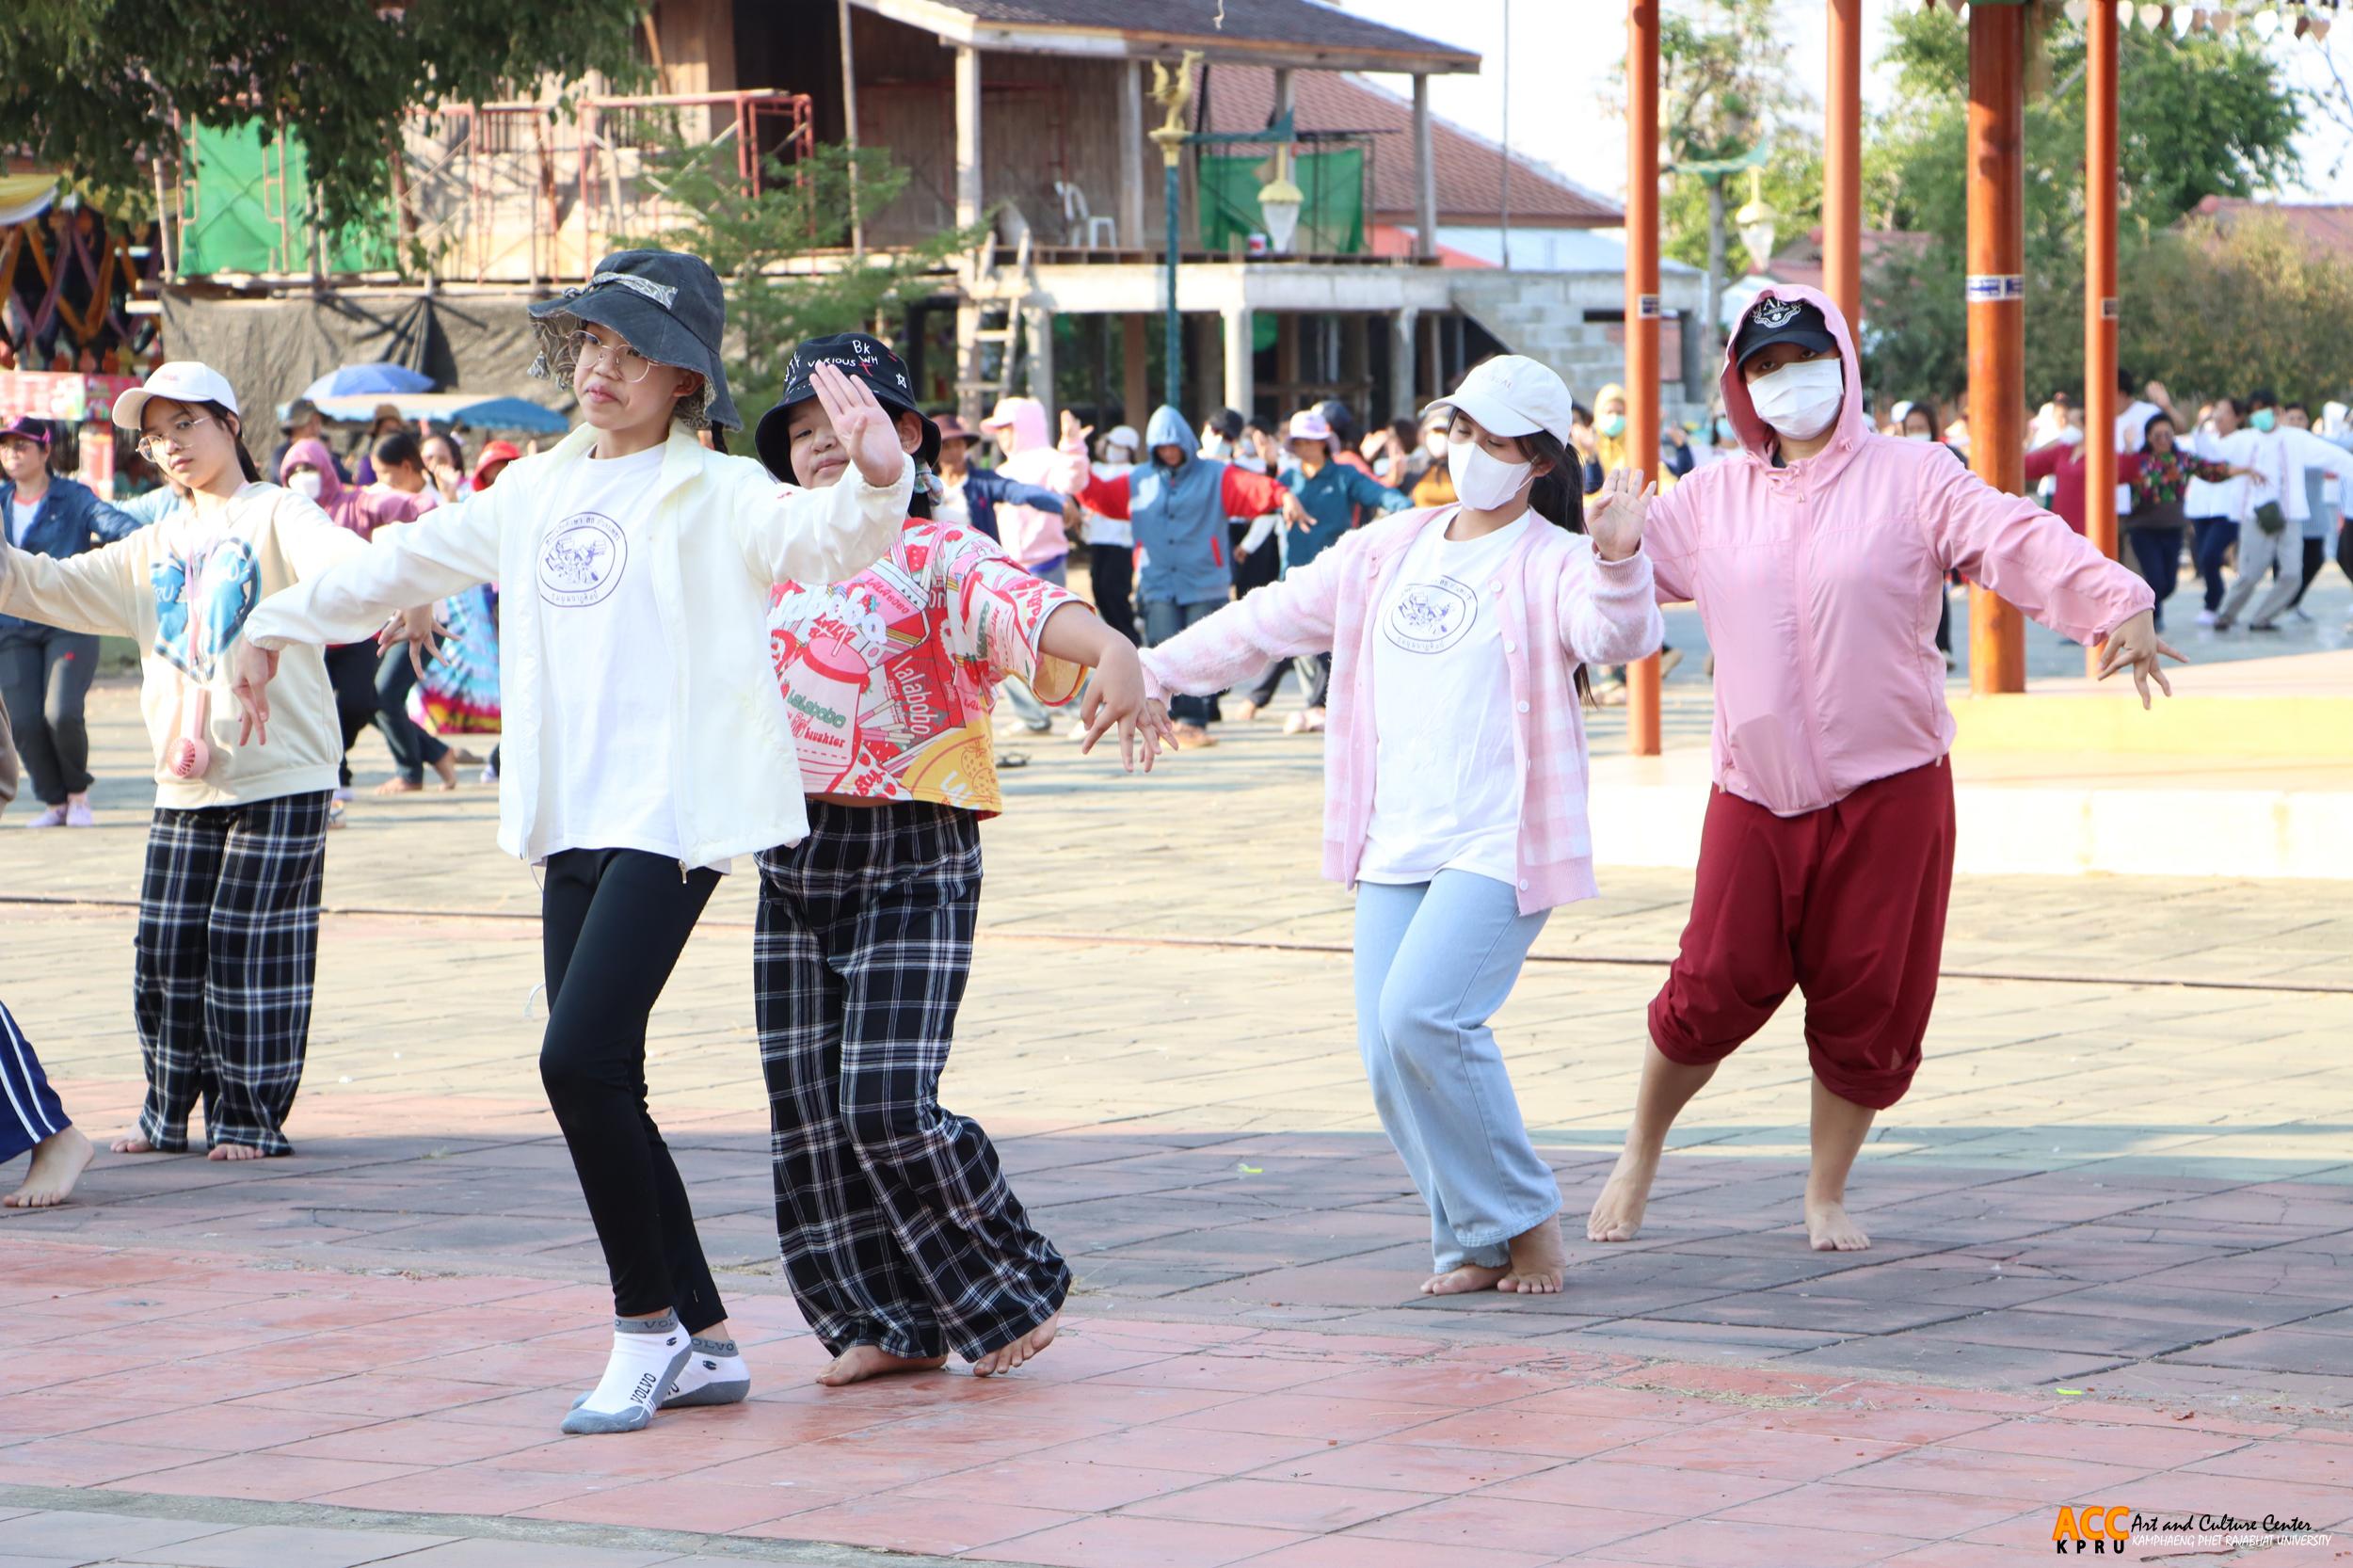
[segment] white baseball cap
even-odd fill
[[[1307,409],[1296,413],[1290,418],[1288,427],[1288,439],[1294,440],[1321,440],[1329,442],[1335,440],[1334,432],[1325,417],[1319,410]]]
[[[217,403],[233,414],[239,413],[233,391],[227,379],[205,364],[196,361],[168,361],[155,368],[142,386],[121,394],[114,403],[112,416],[114,424],[134,432],[140,432],[143,411],[150,399],[159,397],[184,403]]]
[[[1492,358],[1471,368],[1452,394],[1434,401],[1422,410],[1425,421],[1434,409],[1455,409],[1467,414],[1492,435],[1505,438],[1523,436],[1543,429],[1565,444],[1569,438],[1574,399],[1564,380],[1546,365],[1524,356],[1507,355]]]
[[[1110,430],[1106,437],[1107,444],[1124,447],[1132,452],[1142,450],[1142,437],[1132,425],[1122,424]]]

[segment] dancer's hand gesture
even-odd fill
[[[879,488],[894,484],[907,460],[894,420],[864,383],[853,380],[836,365],[822,362],[812,370],[811,386],[831,422],[836,438],[868,484]]]
[[[2129,666],[2145,711],[2153,706],[2149,684],[2152,679],[2166,696],[2173,695],[2160,665],[2163,656],[2186,664],[2186,659],[2155,634],[2153,613],[2145,610],[2120,625],[2105,643],[2098,679],[2102,680]]]
[[[1062,450],[1085,452],[1087,440],[1093,435],[1093,425],[1083,425],[1068,408],[1060,411],[1060,432],[1059,444]]]
[[[440,619],[437,606],[428,605],[397,612],[377,633],[376,649],[379,654],[397,643],[408,643],[411,666],[420,680],[426,677],[425,660],[448,658],[446,640],[455,635],[451,628]]]
[[[266,745],[266,728],[270,712],[266,689],[277,674],[280,661],[279,652],[262,648],[250,642],[240,638],[233,653],[234,680],[232,692],[238,704],[240,720],[239,745],[252,740]]]
[[[1656,493],[1656,485],[1644,485],[1644,472],[1640,469],[1622,468],[1611,472],[1605,480],[1602,488],[1587,502],[1586,529],[1601,560],[1617,561],[1628,558],[1639,549],[1646,523],[1648,507]]]
[[[1123,771],[1133,773],[1137,747],[1141,745],[1144,772],[1149,773],[1163,742],[1174,751],[1174,734],[1159,704],[1147,700],[1144,673],[1134,645],[1115,633],[1106,633],[1104,653],[1097,664],[1081,709],[1081,718],[1086,727],[1080,753],[1090,753],[1098,740],[1115,726],[1120,733]]]

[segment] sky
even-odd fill
[[[1510,6],[1512,144],[1577,181],[1622,200],[1625,183],[1625,136],[1611,104],[1611,72],[1624,56],[1623,0],[1452,0],[1439,8],[1424,0],[1338,0],[1350,11],[1479,52],[1486,62],[1481,74],[1432,78],[1433,111],[1493,140],[1502,137],[1505,10]],[[2353,136],[2314,112],[2298,145],[2306,165],[2303,184],[2279,194],[2289,200],[2353,201]],[[1824,0],[1776,0],[1791,67],[1817,106],[1823,98],[1827,72],[1827,15]],[[2291,80],[2304,86],[2326,82],[2323,50],[2353,79],[2353,16],[2320,46],[2308,40],[2272,49]],[[1892,85],[1873,67],[1887,39],[1887,17],[1919,0],[1864,0],[1865,104],[1886,100]],[[1410,86],[1402,77],[1380,79],[1404,92]]]

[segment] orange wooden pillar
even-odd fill
[[[1823,224],[1824,290],[1846,316],[1851,329],[1860,337],[1863,312],[1860,247],[1860,146],[1862,40],[1861,0],[1829,0],[1829,77],[1825,117]]]
[[[1627,88],[1628,172],[1625,216],[1625,332],[1627,421],[1625,436],[1629,463],[1655,476],[1660,468],[1658,130],[1659,0],[1628,0],[1628,50],[1625,67]],[[1661,751],[1659,656],[1653,654],[1627,667],[1628,749],[1632,755],[1656,756]]]
[[[2087,61],[2085,373],[2087,532],[2091,542],[2112,559],[2119,555],[2118,520],[2112,502],[2118,464],[2112,433],[2118,410],[2117,369],[2118,73],[2118,24],[2114,6],[2093,5],[2086,19]],[[2086,649],[2087,674],[2097,676],[2102,653],[2096,645]]]
[[[2023,302],[2023,129],[2025,8],[2022,5],[1979,3],[1970,7],[1967,135],[1967,351],[1971,464],[1977,473],[1999,489],[2022,493],[2025,426]],[[2024,692],[2025,686],[2024,626],[2019,611],[1980,586],[1970,593],[1970,681],[1974,695]]]

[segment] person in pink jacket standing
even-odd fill
[[[1586,811],[1585,666],[1627,662],[1657,649],[1663,629],[1642,536],[1647,494],[1639,470],[1621,470],[1585,511],[1577,465],[1566,447],[1573,400],[1558,374],[1513,355],[1477,365],[1448,399],[1450,470],[1460,504],[1393,514],[1340,536],[1311,561],[1143,653],[1148,695],[1214,693],[1280,659],[1331,650],[1324,828],[1324,874],[1355,888],[1355,992],[1360,1045],[1377,1112],[1432,1215],[1433,1267],[1424,1293],[1560,1291],[1563,1270],[1558,1180],[1531,1144],[1488,1019],[1502,1004],[1551,908],[1596,895]]]
[[[995,472],[1007,479],[1076,497],[1092,477],[1081,429],[1065,410],[1063,419],[1064,440],[1058,445],[1049,433],[1044,404],[1032,396],[1001,397],[980,428],[997,441],[1001,457]],[[995,508],[999,538],[1003,552],[1032,575],[1059,586],[1066,585],[1070,541],[1065,529],[1065,514],[1008,503]],[[1002,687],[1009,707],[1027,729],[1039,734],[1050,731],[1053,719],[1025,681],[1014,676]]]
[[[1812,1088],[1812,1162],[1803,1216],[1815,1250],[1861,1250],[1869,1239],[1844,1208],[1847,1176],[1878,1112],[1899,1101],[1915,1075],[1935,993],[1954,853],[1954,799],[1946,755],[1955,732],[1933,634],[1945,573],[1956,569],[2071,638],[2105,645],[2102,676],[2130,668],[2146,707],[2152,680],[2169,695],[2159,656],[2182,657],[2155,636],[2149,585],[2029,500],[1996,490],[1934,445],[1873,434],[1865,413],[1850,328],[1829,298],[1814,289],[1773,286],[1754,302],[1728,347],[1721,399],[1743,450],[1693,474],[1652,506],[1644,536],[1662,600],[1695,600],[1716,657],[1713,789],[1703,832],[1692,912],[1668,981],[1648,1010],[1651,1042],[1625,1148],[1589,1217],[1589,1240],[1626,1240],[1638,1234],[1663,1143],[1676,1116],[1726,1056],[1765,1024],[1794,986],[1804,989]]]

